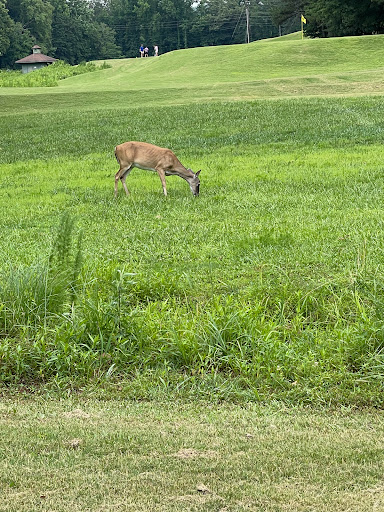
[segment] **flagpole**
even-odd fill
[[[307,21],[303,14],[301,14],[301,32],[302,40],[304,37],[303,30],[304,22],[306,25]]]

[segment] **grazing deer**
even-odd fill
[[[185,168],[171,150],[163,148],[148,143],[129,141],[115,147],[115,155],[120,167],[119,171],[115,174],[115,197],[117,197],[118,191],[118,183],[120,179],[127,196],[129,193],[125,181],[130,172],[134,167],[146,170],[151,170],[157,172],[160,178],[162,184],[164,195],[167,196],[165,176],[171,175],[175,175],[179,176],[187,181],[194,196],[198,196],[200,183],[199,177],[200,169],[196,174],[190,169]]]

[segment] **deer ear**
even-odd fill
[[[198,177],[201,171],[200,169],[199,171],[197,171],[195,175]]]

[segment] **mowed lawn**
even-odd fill
[[[0,147],[0,365],[2,401],[0,408],[0,451],[5,462],[0,471],[4,511],[65,510],[371,511],[383,508],[381,453],[384,358],[383,187],[384,104],[382,97],[382,36],[321,41],[277,40],[236,47],[198,49],[161,56],[157,62],[117,61],[108,69],[69,79],[55,88],[0,89],[1,122]],[[194,199],[187,184],[178,177],[167,177],[168,197],[164,198],[157,174],[134,169],[126,181],[132,195],[113,198],[114,175],[118,168],[113,152],[114,145],[129,140],[141,140],[171,148],[185,165],[201,172],[200,196]]]
[[[0,406],[0,453],[2,457],[0,476],[2,491],[1,511],[16,512],[37,510],[61,512],[76,511],[214,511],[317,512],[370,512],[384,508],[382,465],[384,420],[382,412],[321,411],[291,408],[287,409],[273,405],[259,407],[251,404],[241,407],[229,404],[214,405],[207,403],[136,403],[120,401],[34,400],[3,400]]]

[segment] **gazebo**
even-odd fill
[[[14,62],[17,64],[21,64],[22,68],[22,73],[28,73],[35,70],[49,65],[58,60],[52,57],[50,57],[41,53],[41,47],[37,45],[32,47],[33,53],[30,55]]]

